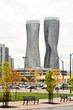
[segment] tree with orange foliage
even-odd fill
[[[37,88],[37,82],[40,80],[40,76],[35,70],[34,75],[34,81],[36,84],[36,90]]]
[[[32,70],[33,69],[29,69],[28,75],[29,74],[27,77],[26,79],[25,77],[25,81],[29,82],[30,86],[30,92],[32,92],[31,83],[32,85],[34,74]]]
[[[36,84],[39,80],[40,78],[40,76],[35,70],[34,75],[34,80]]]
[[[54,78],[55,76],[56,84],[58,84],[58,82],[62,82],[62,79],[60,79],[60,75],[61,71],[58,69],[56,69],[53,73]]]
[[[16,84],[17,82],[21,81],[21,77],[19,73],[11,68],[10,69],[9,64],[6,60],[6,62],[0,64],[3,66],[0,67],[0,71],[2,75],[2,78],[0,78],[0,84],[2,84],[2,88],[3,92],[5,95],[10,94],[9,85],[13,85],[12,86]],[[5,108],[7,105],[7,103],[5,103]]]
[[[40,77],[38,73],[37,72],[33,72],[32,69],[29,69],[29,75],[28,75],[26,79],[25,77],[25,81],[29,82],[30,86],[32,86],[31,85],[34,81],[36,84],[39,80],[39,76]],[[32,89],[31,88],[33,87],[30,87],[30,93],[31,91],[32,93]]]
[[[62,82],[62,79],[60,79],[60,75],[61,71],[58,69],[56,69],[53,73],[54,78],[55,76],[56,85],[59,85],[57,84]],[[58,92],[58,87],[57,89],[57,94]]]
[[[11,74],[10,72],[11,81],[11,85],[12,87],[17,85],[17,83],[21,81],[22,77],[21,76],[17,71],[17,70],[12,69]]]
[[[16,87],[18,82],[20,82],[22,78],[20,74],[21,73],[16,72],[18,71],[13,69],[12,70],[10,74],[11,80],[10,78],[11,82],[10,84],[12,88],[12,92],[13,90],[13,86],[15,86]],[[15,95],[15,99],[16,101],[17,91],[17,87],[16,89]],[[13,96],[13,91],[12,94]]]

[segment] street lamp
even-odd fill
[[[24,76],[25,74],[25,60],[27,57],[26,56],[21,58],[25,59],[24,60]]]
[[[64,61],[62,60],[58,57],[55,58],[58,58],[62,63],[62,71],[64,71]],[[63,76],[63,78],[64,78],[64,77]]]
[[[25,60],[27,57],[26,56],[21,58],[25,59],[24,60],[24,70],[25,68]]]
[[[70,55],[70,79],[71,77],[71,57],[73,54],[73,53],[71,54]],[[71,94],[71,89],[70,92]]]
[[[58,57],[62,63],[62,70],[64,70],[64,61],[62,60]]]
[[[62,63],[62,69],[63,81],[64,79],[64,61],[62,60],[58,57],[57,57]],[[64,89],[64,83],[63,85],[63,91]]]

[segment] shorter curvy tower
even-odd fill
[[[25,68],[31,68],[40,67],[40,60],[39,47],[39,32],[40,24],[38,20],[30,20],[26,22],[26,26],[27,36],[27,42],[26,55],[25,64]]]
[[[59,62],[57,50],[57,47],[59,35],[59,18],[55,17],[47,17],[46,19],[45,17],[44,24],[44,33],[46,48],[46,52],[44,62],[44,66],[45,68],[58,69],[59,67]]]

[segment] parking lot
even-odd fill
[[[32,90],[32,92],[36,92],[47,93],[46,89],[46,85],[44,83],[40,82],[36,85],[36,84],[29,85],[31,84],[27,83],[23,83],[18,86],[15,87],[14,85],[13,89],[10,89],[12,93],[13,92],[17,92],[15,91],[20,92],[30,92],[30,87]],[[54,93],[70,93],[70,90],[68,88],[64,88],[64,91],[63,88],[60,89],[60,87],[62,87],[61,85],[63,84],[60,84],[55,87],[59,87],[59,91],[58,89],[57,91],[55,88]],[[3,86],[0,87],[1,89],[2,87]],[[36,86],[37,86],[37,87],[36,88]],[[16,90],[16,88],[17,88],[17,89]]]

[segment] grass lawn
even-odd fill
[[[23,101],[23,96],[34,96],[38,99],[48,99],[48,93],[41,93],[29,92],[17,92],[16,99],[16,101]],[[55,98],[59,98],[61,96],[59,95],[63,93],[54,93],[53,96]],[[15,93],[13,93],[13,99],[15,99]],[[73,96],[73,94],[66,94],[69,96]],[[2,92],[0,92],[0,96],[2,96]]]
[[[23,101],[23,96],[34,96],[38,99],[48,99],[48,93],[38,93],[30,92],[32,93],[28,92],[29,93],[23,92],[18,92],[17,95],[16,100],[19,101]],[[54,93],[53,96],[55,98],[59,98],[61,96],[59,95],[63,93]],[[69,96],[73,96],[73,94],[66,94]],[[14,97],[15,97],[15,93],[14,92],[13,97]],[[13,99],[14,99],[14,98],[13,98]]]

